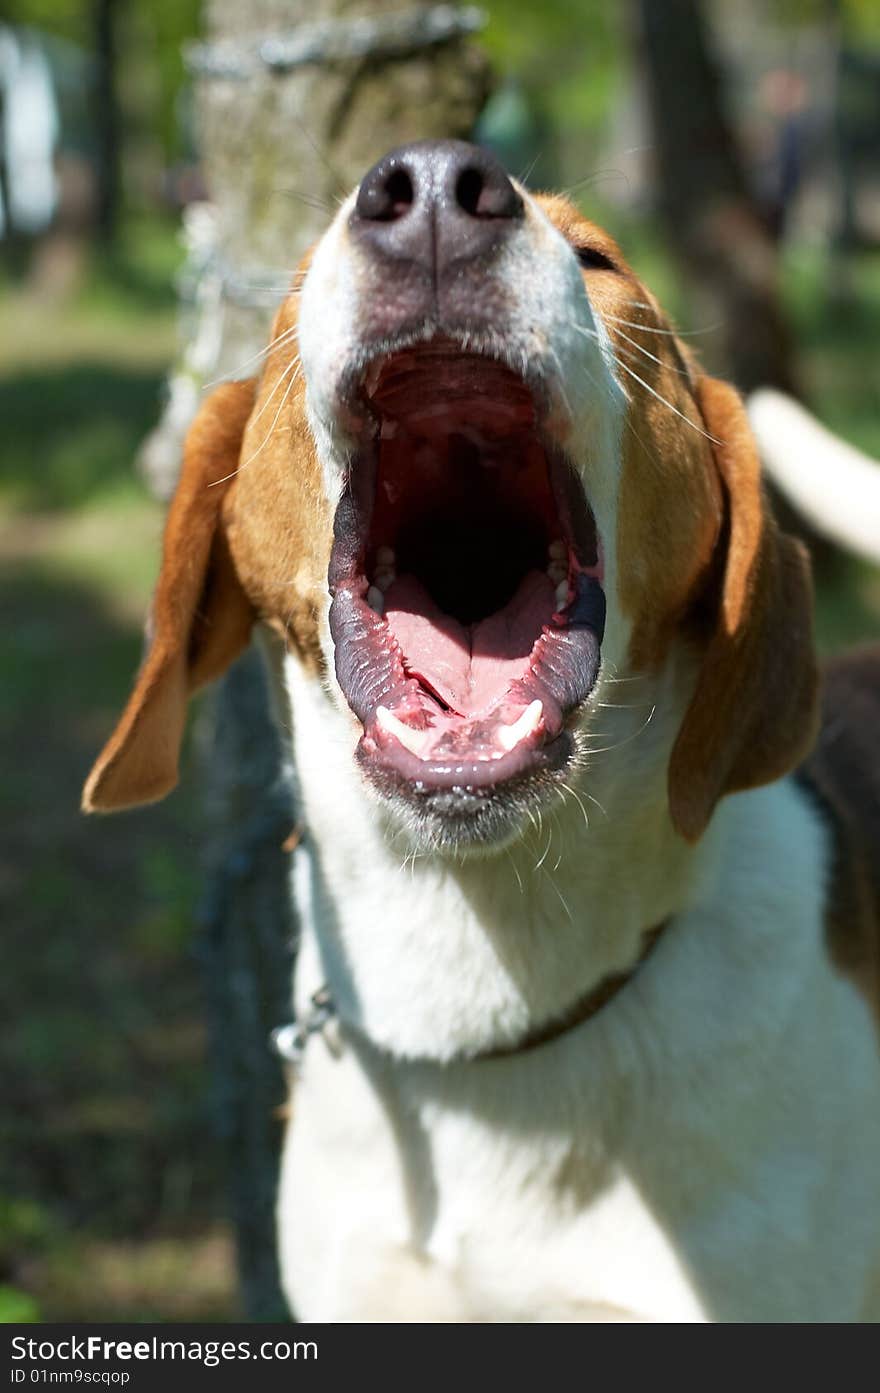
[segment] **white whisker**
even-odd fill
[[[646,703],[634,703],[598,702],[592,703],[597,709],[600,708],[616,710],[621,709],[642,709]],[[615,679],[620,681],[624,681],[628,679]],[[614,679],[605,679],[609,681]]]
[[[252,426],[259,421],[281,386],[284,382],[291,370],[297,367],[300,361],[300,354],[295,354],[291,360],[279,375],[270,392],[257,413],[248,424]]]
[[[535,872],[541,869],[547,856],[549,853],[552,842],[552,827],[548,837],[547,845],[535,867]]]
[[[615,323],[639,330],[643,332],[672,337],[685,337],[702,335],[712,332],[723,326],[719,323],[695,330],[666,329],[643,324],[637,321],[632,321],[614,315],[608,311],[603,311],[604,317]],[[648,305],[644,308],[653,308]]]
[[[565,911],[570,923],[574,923],[573,917],[571,911],[567,902],[549,873],[545,872],[549,883],[559,899]]]
[[[656,705],[654,705],[645,721],[639,729],[615,744],[611,746],[600,747],[587,750],[588,755],[592,756],[601,753],[609,752],[617,750],[630,743],[640,735],[641,735],[650,723],[656,711]]]
[[[672,367],[672,370],[690,380],[690,375],[686,369],[678,368],[671,364],[667,364],[661,359],[639,344],[622,330],[618,329],[619,336],[625,340],[647,358],[662,367]]]
[[[279,346],[297,334],[298,326],[292,326],[278,335],[265,347],[246,359],[235,368],[220,376],[203,384],[202,390],[206,391],[224,382],[237,380],[241,372],[250,365],[269,355],[273,349]]]
[[[694,430],[712,443],[718,445],[725,443],[719,440],[694,422],[640,377],[637,373],[618,358],[617,362],[620,367],[654,397]]]
[[[272,435],[292,389],[298,377],[298,372],[295,372],[287,386],[269,429],[265,436],[246,461],[226,476],[211,483],[209,487],[216,486],[227,481],[249,466],[265,447]],[[282,375],[279,382],[287,375],[294,363],[291,363]],[[276,384],[272,394],[276,391],[279,384]]]
[[[586,829],[589,833],[589,820],[586,811],[578,794],[574,788],[563,782],[561,786],[570,793],[578,804],[584,819]]]
[[[507,857],[511,864],[518,884],[520,894],[524,895],[524,889],[521,877],[517,866],[512,856],[509,848],[505,848]]]
[[[272,192],[277,196],[286,196],[291,197],[316,210],[332,216],[335,211],[332,204],[318,195],[309,193],[294,189],[281,187]]]
[[[526,185],[528,180],[539,160],[543,152],[539,151],[532,159],[521,174],[517,176],[519,183]]]

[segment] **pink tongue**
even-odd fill
[[[405,657],[407,670],[429,687],[460,715],[473,716],[487,709],[503,697],[511,682],[523,676],[533,645],[555,610],[555,590],[548,576],[534,569],[524,577],[511,601],[501,610],[468,628],[441,611],[415,576],[402,575],[389,588],[385,597],[385,617]]]

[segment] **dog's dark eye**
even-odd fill
[[[614,272],[618,269],[615,263],[602,251],[593,247],[582,246],[573,248],[582,268],[610,271]]]

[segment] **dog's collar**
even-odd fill
[[[630,968],[607,977],[574,1003],[563,1014],[532,1029],[517,1042],[452,1058],[449,1063],[479,1062],[516,1056],[550,1044],[594,1017],[609,1004],[635,975],[653,951],[668,921],[664,921],[644,932],[640,955]],[[274,1050],[297,1069],[301,1065],[308,1039],[315,1034],[323,1034],[327,1039],[327,1027],[338,1020],[337,1009],[325,985],[311,996],[308,1010],[301,1020],[280,1027],[273,1032],[271,1038]],[[346,1022],[345,1028],[356,1034],[364,1033]],[[419,1062],[408,1055],[408,1062]]]
[[[594,988],[577,1000],[562,1015],[534,1028],[517,1042],[483,1051],[468,1057],[476,1060],[505,1058],[525,1053],[550,1043],[596,1016],[630,981],[651,954],[666,925],[666,920],[644,932],[640,954],[634,964],[625,970],[602,979]]]

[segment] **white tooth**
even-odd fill
[[[560,539],[551,542],[548,549],[548,553],[551,559],[556,560],[567,560],[568,552],[566,544]]]
[[[563,563],[557,561],[548,565],[546,573],[555,586],[564,581],[567,582],[568,574],[567,566]]]
[[[560,609],[564,608],[568,601],[568,583],[566,579],[558,585],[555,592],[556,602]]]
[[[396,579],[396,571],[390,567],[382,567],[376,571],[373,580],[376,587],[383,592],[387,591]]]
[[[368,605],[379,615],[384,615],[384,596],[381,590],[372,584],[368,589],[366,597]]]
[[[389,709],[381,705],[376,708],[376,716],[377,722],[382,729],[391,734],[406,748],[418,757],[428,737],[428,731],[417,731],[401,722]]]
[[[385,546],[377,548],[376,555],[376,566],[389,568],[393,570],[396,562],[395,552],[391,547]]]
[[[517,720],[512,725],[502,725],[497,732],[498,740],[506,751],[511,751],[514,747],[535,730],[542,717],[543,708],[541,700],[535,700],[525,709]]]

